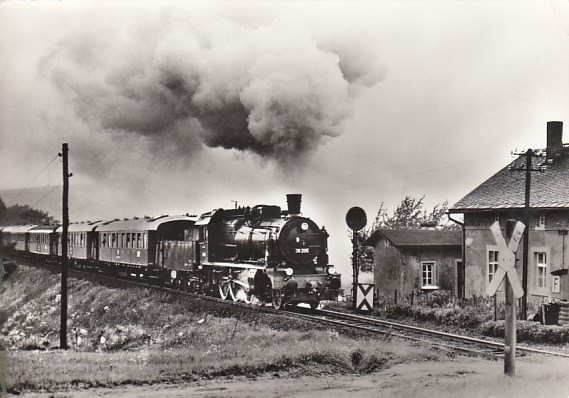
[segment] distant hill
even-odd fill
[[[57,219],[61,219],[62,207],[62,185],[57,185],[55,186],[49,186],[28,188],[24,190],[20,189],[4,190],[0,190],[0,196],[7,207],[15,204],[24,205],[28,205],[34,208],[48,212],[52,216]]]

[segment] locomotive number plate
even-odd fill
[[[309,248],[296,248],[295,251],[295,253],[300,254],[308,254],[309,252]]]

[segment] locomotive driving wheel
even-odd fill
[[[233,302],[237,302],[242,301],[247,304],[251,304],[252,300],[252,293],[241,285],[233,280],[228,283],[229,287],[229,295],[233,301]]]
[[[226,300],[228,298],[230,291],[230,282],[228,281],[220,281],[218,287],[219,285],[219,293],[220,297],[222,300]]]
[[[234,281],[230,281],[228,284],[229,288],[229,295],[234,303],[239,301],[239,291],[240,287]]]
[[[251,291],[247,291],[246,293],[245,291],[245,296],[243,300],[246,304],[251,304],[253,301],[253,295]]]
[[[273,290],[272,301],[272,305],[275,310],[279,310],[283,308],[283,298],[281,294],[280,290],[276,289]]]

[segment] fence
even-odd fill
[[[420,307],[437,308],[472,308],[479,309],[486,312],[492,312],[494,320],[505,319],[505,301],[497,299],[496,295],[492,297],[486,296],[473,296],[467,299],[458,299],[454,297],[451,291],[438,290],[429,292],[415,291],[405,295],[398,294],[397,290],[392,296],[376,294],[374,298],[377,308],[388,305],[407,305]],[[528,301],[528,314],[536,314],[541,311],[542,301]],[[518,320],[521,315],[521,300],[518,300],[517,311],[518,309]]]

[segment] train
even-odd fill
[[[162,284],[193,293],[214,295],[237,302],[271,304],[276,309],[303,304],[316,308],[322,300],[337,300],[341,286],[341,276],[329,262],[327,241],[329,236],[325,228],[321,228],[311,219],[301,213],[301,194],[287,194],[287,210],[275,205],[260,205],[230,209],[218,209],[199,215],[163,216],[74,223],[68,225],[68,264],[73,267],[114,275],[126,276]],[[62,226],[15,225],[0,227],[0,249],[14,254],[59,261],[62,256]]]

